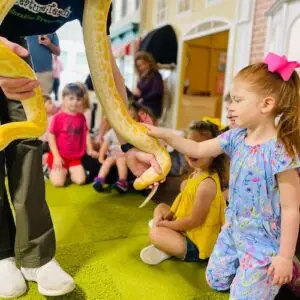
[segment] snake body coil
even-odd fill
[[[96,94],[111,125],[119,135],[139,149],[148,153],[154,154],[162,169],[162,174],[157,174],[151,166],[143,175],[134,182],[135,189],[142,189],[166,177],[171,167],[171,163],[169,155],[162,144],[157,140],[147,135],[146,128],[132,119],[127,111],[126,107],[117,90],[114,80],[111,64],[108,40],[106,30],[106,22],[109,10],[111,4],[111,0],[85,0],[83,22],[83,32],[86,51],[92,79]],[[35,89],[35,96],[22,101],[27,118],[27,121],[21,122],[13,122],[0,126],[0,150],[4,149],[8,144],[17,139],[36,138],[43,134],[47,127],[47,119],[41,90],[39,87]],[[33,71],[23,60],[6,47],[4,43],[0,42],[0,76],[15,78],[26,77],[32,79],[36,78]],[[9,11],[16,2],[16,0],[0,0],[0,24],[2,22]]]

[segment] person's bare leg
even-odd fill
[[[103,163],[99,171],[98,175],[99,176],[95,178],[93,183],[93,187],[97,192],[108,191],[110,190],[110,186],[107,184],[106,183],[106,178],[110,171],[112,166],[114,165],[116,161],[114,157],[107,157]]]
[[[98,176],[100,178],[104,178],[104,180],[107,176],[112,166],[116,163],[116,159],[113,157],[110,157],[106,158],[100,169]]]
[[[155,226],[156,226],[157,222],[163,219],[163,216],[166,216],[170,211],[170,206],[164,203],[161,203],[156,206],[156,207],[153,214],[153,219],[151,221],[151,226],[149,223],[149,227],[152,228]]]
[[[170,211],[171,207],[168,205],[164,203],[159,203],[161,204],[158,204],[154,210],[153,217],[154,219],[161,215],[162,213],[166,213]]]
[[[86,176],[85,171],[82,165],[79,165],[71,167],[69,169],[71,180],[72,182],[76,184],[81,185],[85,184],[86,180]]]
[[[116,157],[116,162],[118,173],[118,180],[115,184],[115,188],[121,193],[126,192],[129,190],[129,185],[127,180],[128,176],[128,169],[125,157],[126,156]]]
[[[50,182],[51,182],[53,186],[58,187],[63,187],[65,184],[66,179],[68,172],[65,168],[60,168],[62,169],[52,169],[50,172],[49,176]]]
[[[151,229],[149,236],[152,244],[159,249],[168,254],[171,256],[173,256],[177,257],[181,259],[185,257],[186,253],[186,240],[184,236],[180,233],[164,227],[155,227]]]
[[[125,156],[120,157],[116,158],[116,163],[118,172],[119,180],[127,180],[128,174],[128,168],[126,162],[126,160]]]

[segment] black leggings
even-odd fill
[[[86,154],[83,158],[82,156],[81,162],[85,170],[88,171],[87,182],[88,183],[93,182],[94,178],[97,177],[100,169],[101,165],[98,160],[91,157],[87,155]],[[118,172],[116,166],[113,166],[106,179],[108,184],[112,184],[116,182],[118,179]],[[129,181],[133,181],[135,178],[129,169],[128,180]]]
[[[55,100],[58,101],[58,94],[60,82],[60,79],[58,78],[54,78],[54,80],[52,90],[55,96]]]

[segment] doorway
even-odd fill
[[[227,61],[227,55],[229,35],[229,30],[223,30],[223,31],[199,37],[189,39],[184,41],[182,55],[182,77],[183,85],[180,92],[179,112],[178,116],[177,125],[179,129],[185,129],[192,120],[200,120],[205,116],[217,118],[221,118],[222,107]]]

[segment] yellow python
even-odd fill
[[[116,88],[113,76],[110,60],[110,54],[106,31],[106,22],[111,2],[111,0],[85,0],[83,23],[83,32],[86,51],[92,79],[95,87],[95,91],[98,98],[111,125],[119,135],[139,149],[148,153],[154,154],[162,170],[162,174],[157,174],[151,166],[143,175],[134,182],[134,188],[140,190],[166,177],[171,167],[171,163],[169,155],[162,144],[158,140],[148,136],[146,128],[132,119],[128,113],[126,107],[119,94]],[[27,117],[27,121],[21,122],[13,122],[0,126],[0,150],[4,149],[8,144],[17,139],[36,138],[43,134],[47,127],[47,121],[41,89],[39,87],[35,89],[35,96],[26,100],[22,101],[23,106]],[[35,76],[31,68],[19,57],[9,49],[0,41],[0,75],[13,78],[22,77],[33,79]],[[17,0],[0,0],[0,25],[16,1]]]

